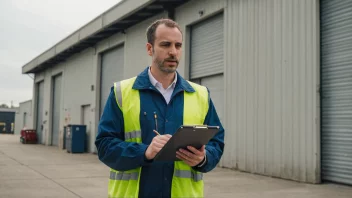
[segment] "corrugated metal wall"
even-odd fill
[[[317,87],[319,80],[319,45],[318,0],[229,0],[225,14],[225,78],[226,110],[225,114],[226,132],[226,144],[225,151],[221,165],[250,172],[308,182],[320,182],[320,177],[319,102]]]

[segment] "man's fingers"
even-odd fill
[[[160,139],[156,139],[154,142],[164,145],[168,142],[167,141]]]
[[[176,154],[176,156],[177,158],[186,162],[187,162],[189,161],[179,154]]]
[[[180,149],[180,152],[187,156],[188,157],[192,159],[196,159],[195,160],[202,156],[204,155],[200,152],[199,151],[200,154],[193,153],[188,151],[184,149]]]
[[[191,146],[186,147],[196,155],[198,156],[202,156],[204,151],[204,145],[203,145],[200,150],[198,150],[195,148]]]
[[[205,145],[203,145],[199,150],[199,151],[204,152],[205,150]]]
[[[169,139],[173,136],[169,134],[167,134],[163,135]]]
[[[158,153],[162,148],[158,147],[154,149],[154,152]]]
[[[193,161],[189,160],[190,159],[186,157],[186,156],[179,152],[177,152],[176,157],[181,160],[183,161],[190,166],[194,166],[197,164]]]
[[[161,149],[159,148],[161,148],[165,145],[158,142],[154,142],[153,145],[153,147]]]
[[[171,135],[167,134],[165,135],[155,136],[159,139],[161,139],[167,141],[171,138]]]
[[[177,154],[181,156],[185,159],[189,161],[195,161],[197,157],[198,156],[194,156],[196,155],[189,153],[191,152],[184,151],[186,152],[180,151],[182,152],[178,151]]]
[[[184,154],[180,152],[176,152],[176,156],[180,159],[184,161],[189,161],[189,158]]]

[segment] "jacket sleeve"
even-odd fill
[[[202,167],[196,166],[192,168],[198,171],[205,173],[210,171],[216,167],[219,162],[224,150],[224,129],[221,123],[211,98],[209,98],[209,108],[204,123],[205,125],[214,126],[219,126],[220,128],[219,132],[210,140],[206,146],[206,154],[205,163],[199,163],[203,166],[200,166]]]
[[[108,98],[98,126],[98,133],[96,137],[95,144],[97,148],[99,160],[101,161],[109,167],[115,170],[124,171],[137,168],[147,164],[148,163],[145,157],[145,152],[148,146],[148,145],[139,143],[125,142],[124,131],[124,126],[123,115],[121,110],[118,106],[115,97],[114,90],[112,87],[110,94]]]

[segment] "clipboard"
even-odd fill
[[[154,161],[182,161],[176,157],[176,151],[182,148],[189,150],[185,147],[192,146],[198,149],[207,144],[211,138],[215,136],[218,132],[220,128],[219,126],[196,125],[182,125],[163,147],[155,156]]]

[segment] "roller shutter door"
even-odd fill
[[[321,141],[322,147],[322,180],[352,185],[352,1],[348,0],[321,0],[321,71],[322,93],[321,97],[322,101],[322,127],[321,125],[322,135]]]
[[[223,54],[224,42],[224,27],[223,14],[219,14],[215,16],[200,22],[196,24],[191,27],[191,45],[190,49],[191,53],[190,60],[190,75],[191,79],[194,79],[206,76],[223,73],[224,69],[224,58]]]
[[[119,81],[123,79],[124,69],[124,48],[123,46],[119,46],[102,54],[101,59],[101,72],[100,103],[100,115],[101,115],[104,109],[106,101],[110,93],[110,89],[113,85],[114,82]]]
[[[52,135],[51,144],[54,146],[58,146],[59,142],[60,121],[61,111],[61,91],[62,79],[62,75],[58,75],[53,78],[53,99],[52,114],[53,118],[52,131]]]
[[[38,142],[40,144],[44,144],[43,135],[43,112],[44,94],[44,83],[43,81],[37,84],[37,97],[36,95],[37,102],[36,117],[37,117],[36,121],[37,121],[36,125],[36,129]]]

